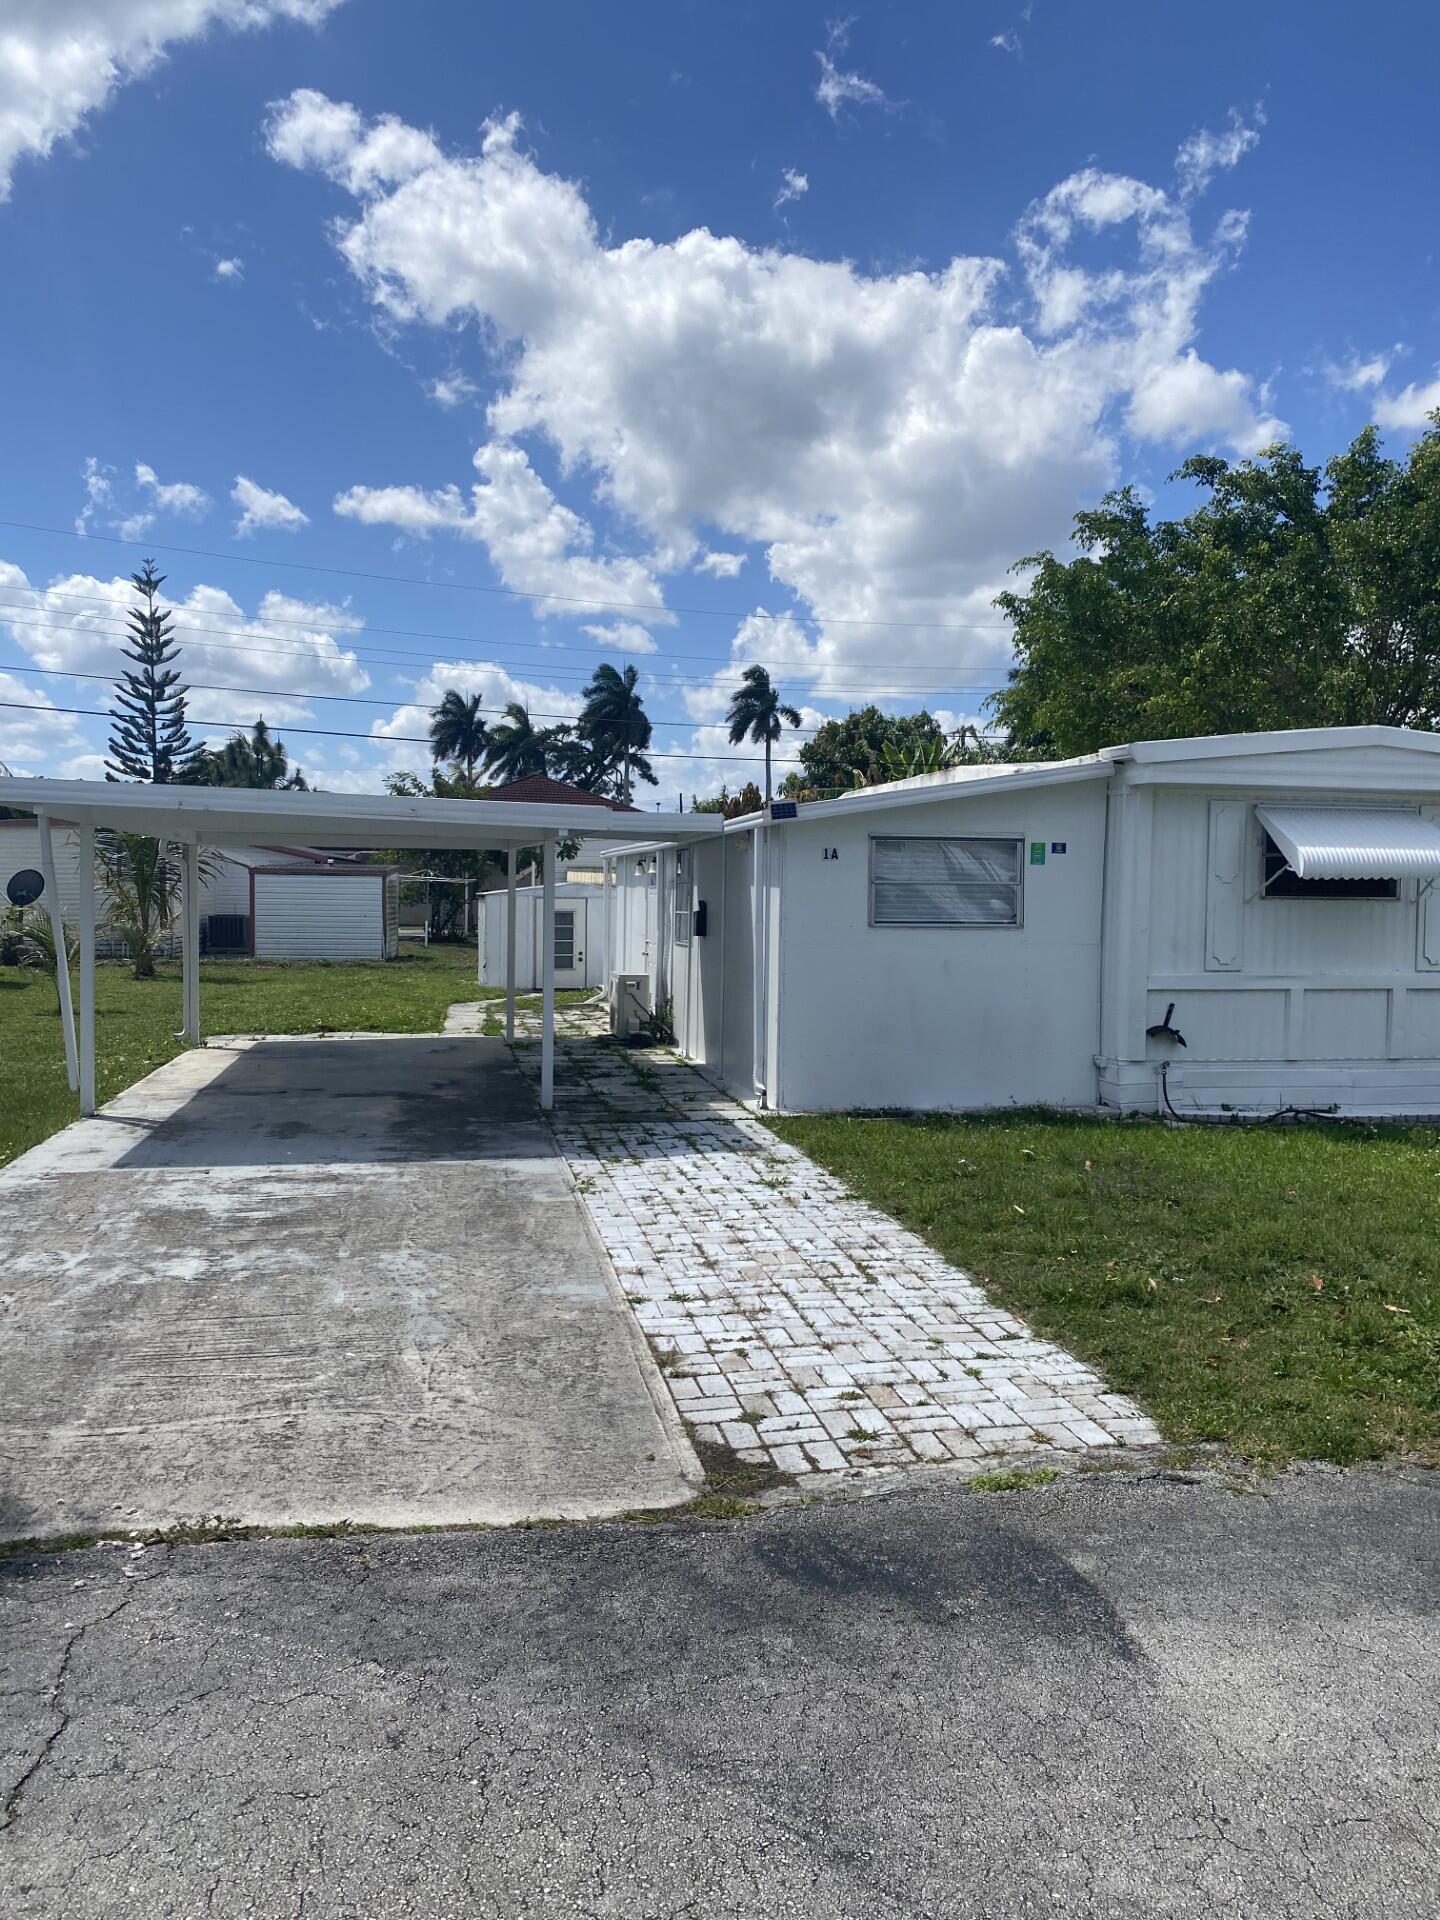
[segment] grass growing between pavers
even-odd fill
[[[209,1033],[311,1034],[331,1030],[411,1033],[439,1031],[451,1003],[494,997],[499,990],[476,985],[474,945],[405,946],[396,961],[269,963],[227,958],[201,964],[202,1031]],[[76,1118],[77,1108],[66,1082],[62,1035],[53,981],[26,968],[0,968],[0,1166]],[[97,966],[97,1093],[102,1104],[181,1051],[181,991],[179,963],[163,963],[152,980],[136,982],[127,963]]]
[[[1427,1129],[1341,1127],[1169,1129],[1157,1124],[1022,1112],[1000,1116],[828,1115],[771,1118],[773,1129],[983,1283],[993,1298],[1102,1371],[1113,1388],[1135,1397],[1174,1444],[1220,1443],[1266,1466],[1310,1458],[1344,1464],[1408,1453],[1440,1466],[1440,1133]]]
[[[482,1026],[482,1033],[488,1037],[502,1037],[505,1029],[504,989],[482,988],[474,995],[468,995],[464,998],[481,998],[495,1001],[494,1009],[486,1014]],[[594,989],[557,989],[555,999],[557,1008],[581,1004],[592,997]],[[543,1003],[541,994],[517,994],[516,1009],[518,1014],[540,1015]]]

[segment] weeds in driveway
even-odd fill
[[[971,1477],[964,1483],[969,1490],[985,1493],[1016,1491],[1048,1485],[1059,1477],[1057,1469],[1048,1467],[1001,1469]]]

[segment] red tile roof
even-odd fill
[[[597,806],[612,811],[635,812],[640,810],[541,773],[518,778],[491,789],[486,795],[486,799],[545,804],[571,804]]]

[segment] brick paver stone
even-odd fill
[[[1158,1444],[1158,1432],[1135,1404],[1110,1390],[1096,1372],[989,1300],[977,1283],[769,1130],[697,1071],[660,1049],[630,1050],[603,1038],[603,1007],[588,1005],[558,1013],[553,1130],[641,1327],[651,1342],[678,1408],[698,1437],[798,1476],[954,1460],[978,1470],[1037,1447],[1068,1454]],[[515,1052],[523,1071],[538,1079],[538,1025],[524,1014]]]

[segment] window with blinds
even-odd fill
[[[946,927],[1020,926],[1022,906],[1022,841],[1008,838],[908,837],[875,837],[871,840],[870,923],[875,926]]]

